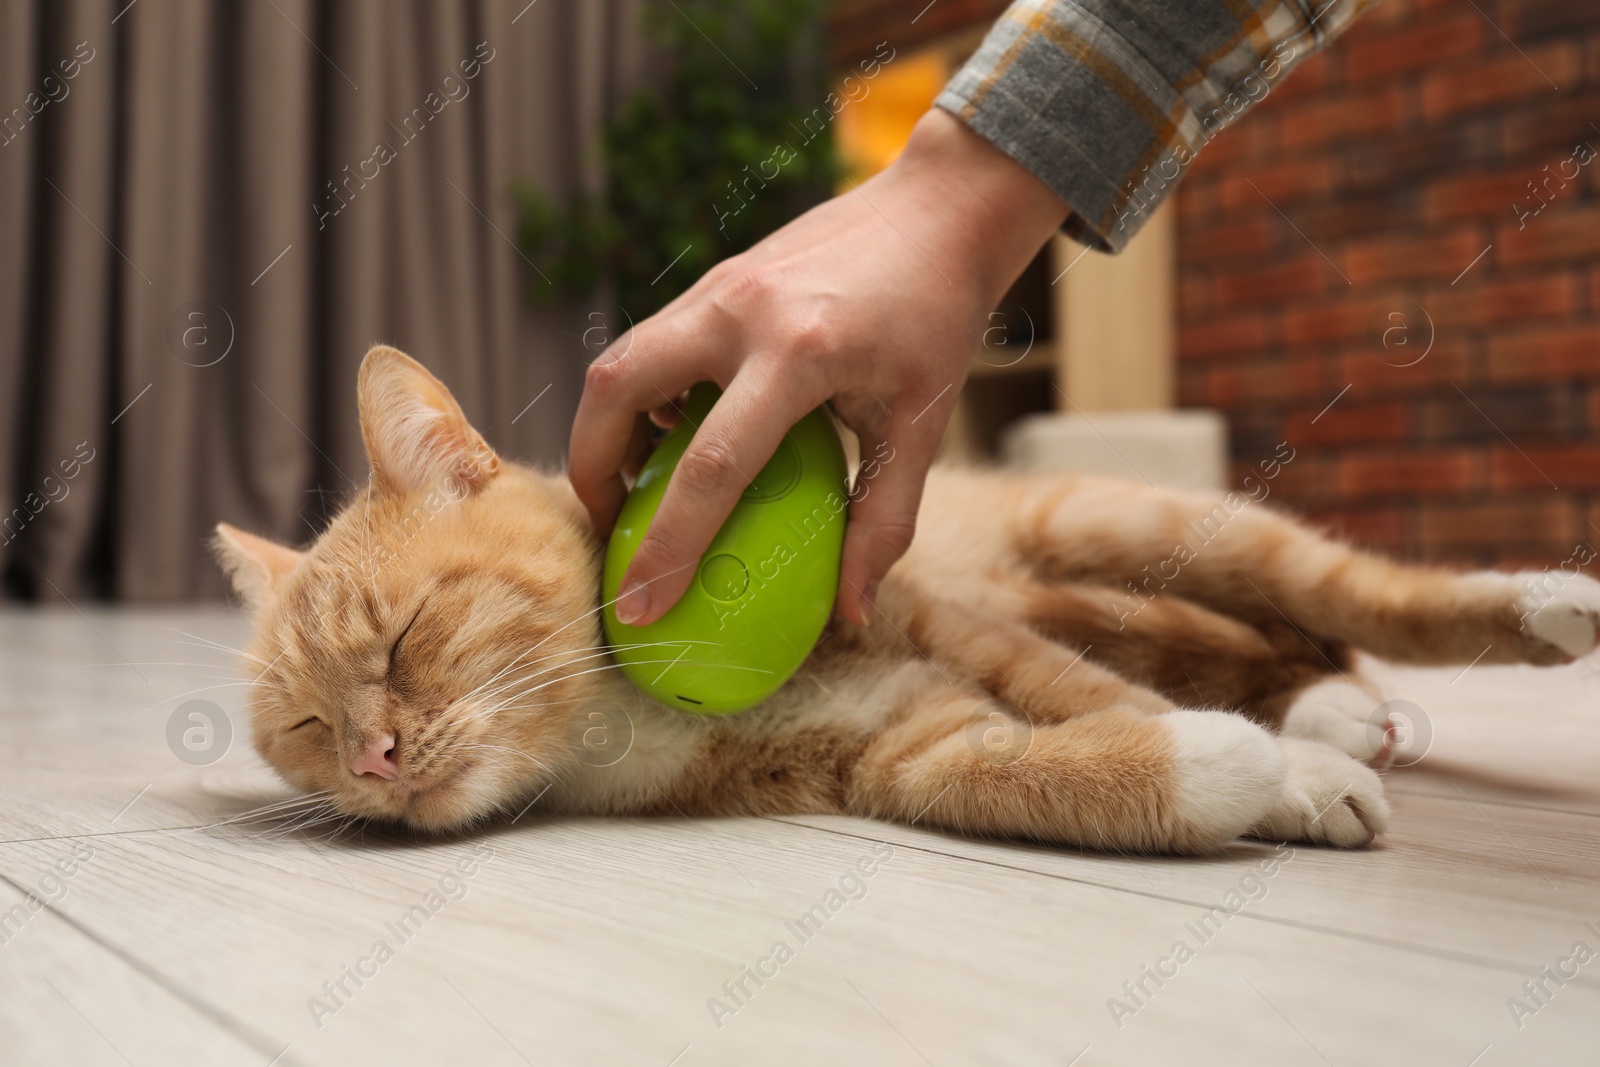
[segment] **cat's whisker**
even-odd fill
[[[534,646],[533,649],[540,647],[571,626],[589,617],[602,611],[616,602],[620,599],[620,595],[593,608],[583,613],[554,630]],[[692,567],[699,566],[699,560],[694,560],[659,576],[651,581],[658,581]]]
[[[491,689],[485,690],[485,686],[480,686],[471,692],[455,699],[443,709],[443,715],[453,712],[476,697],[481,701],[480,706],[472,712],[471,718],[483,718],[483,708],[518,686],[524,685],[531,679],[572,664],[605,655],[605,651],[597,653],[550,667],[532,674],[512,677]],[[563,653],[558,653],[548,657],[542,657],[536,663]]]
[[[149,711],[163,704],[199,693],[208,692],[218,689],[253,684],[245,681],[232,681],[224,683],[205,686],[192,689],[178,694],[165,696],[160,700],[142,710]]]
[[[323,797],[318,804],[310,805],[303,809],[280,816],[281,822],[263,832],[268,836],[283,836],[336,818],[342,814],[339,810],[336,802],[333,798]]]
[[[534,649],[530,647],[480,685],[452,702],[452,706],[457,703],[470,699],[496,683],[507,675],[518,666],[526,655]],[[542,657],[529,664],[530,666],[551,657]],[[562,654],[555,652],[552,656]]]
[[[371,557],[370,542],[371,520],[371,507],[373,491],[372,481],[369,474],[369,481],[365,495],[363,511],[363,526],[361,544],[363,562],[367,569],[372,572],[372,589],[376,592],[376,577],[375,568],[370,567]]]
[[[585,652],[595,652],[598,656],[614,651],[625,651],[660,646],[672,647],[702,644],[720,647],[721,643],[683,639],[670,641],[643,642],[619,645],[605,643],[554,652],[528,662],[525,666],[531,667],[554,658]],[[524,657],[539,646],[535,645],[518,655],[513,661],[475,689],[457,699],[457,703],[470,699],[506,676],[519,665]]]
[[[520,699],[548,687],[577,677],[602,671],[619,669],[630,664],[615,663],[580,671],[543,682],[519,694],[511,699]],[[723,663],[697,663],[697,666],[714,667],[725,669],[755,671],[762,673],[771,673],[759,668],[754,668],[743,665]],[[679,662],[678,658],[670,659],[644,660],[633,661],[632,665],[671,664]]]
[[[85,667],[173,667],[206,668],[217,670],[234,670],[224,665],[214,664],[194,664],[169,661],[135,662],[86,664]],[[207,673],[195,670],[190,670],[187,677],[197,680],[224,682],[234,685],[248,685],[255,684],[253,680],[246,677],[240,677],[236,672],[230,675]]]
[[[485,698],[491,700],[501,696],[510,691],[515,685],[524,684],[543,675],[590,660],[599,658],[618,650],[636,650],[657,647],[665,647],[672,648],[694,644],[704,644],[719,648],[721,643],[680,640],[645,642],[628,645],[609,647],[603,651],[555,665],[529,675],[521,677],[500,687]],[[675,662],[668,660],[634,661],[643,663],[660,662]],[[524,694],[519,694],[509,698],[501,704],[518,699]],[[577,675],[566,675],[565,677],[574,677]]]
[[[174,627],[163,627],[172,632],[178,633],[194,642],[199,643],[200,647],[205,647],[239,656],[260,663],[265,663],[266,661],[242,649],[234,648],[223,643],[195,635]]]
[[[88,663],[82,665],[88,667],[114,667],[129,666],[154,667],[191,667],[214,670],[230,670],[235,669],[231,664],[187,661],[116,661],[103,663]]]
[[[181,640],[174,638],[166,638],[164,642],[191,648],[202,651],[212,651],[224,653],[228,656],[230,661],[255,658],[259,661],[259,657],[253,657],[240,650],[216,643],[198,639]]]
[[[281,824],[263,831],[263,836],[276,837],[285,837],[314,826],[334,817],[334,811],[331,806],[317,808],[289,817]]]
[[[502,751],[526,759],[548,773],[555,774],[554,769],[544,762],[531,754],[506,746],[477,743],[464,747],[466,751]]]
[[[319,807],[333,808],[333,795],[331,791],[320,791],[273,802],[224,819],[194,827],[186,827],[162,832],[163,835],[176,835],[285,818],[298,814],[303,810],[314,810]]]
[[[593,648],[600,649],[591,654],[561,663],[530,674],[513,678],[482,696],[487,700],[492,700],[517,685],[522,684],[531,679],[561,668],[607,655],[611,650],[604,646],[592,646],[588,648],[572,650],[568,652],[554,653],[528,664],[529,667],[557,656],[589,651]],[[665,644],[665,642],[654,642],[626,647],[633,648],[650,647],[655,644]],[[454,703],[460,703],[476,695],[480,695],[478,690]]]
[[[242,813],[227,821],[244,821],[265,816],[280,814],[284,811],[331,802],[334,796],[333,790],[324,790],[270,802]]]

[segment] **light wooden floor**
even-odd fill
[[[185,633],[236,646],[245,627],[230,611],[111,611],[0,612],[0,912],[22,903],[0,933],[0,1062],[7,1064],[669,1064],[1015,1064],[1528,1065],[1600,1063],[1600,958],[1517,1023],[1506,1003],[1541,969],[1570,956],[1577,941],[1600,953],[1600,664],[1545,671],[1476,667],[1467,673],[1382,670],[1389,691],[1424,708],[1436,738],[1420,765],[1391,775],[1396,825],[1378,849],[1350,854],[1299,847],[1259,882],[1249,876],[1272,848],[1249,843],[1211,861],[1126,858],[956,838],[842,818],[604,821],[525,817],[468,841],[333,840],[224,821],[286,793],[251,753],[228,655],[192,645]],[[172,755],[164,732],[174,707],[207,698],[227,710],[239,735],[219,763],[193,768]],[[714,1022],[708,1001],[768,955],[781,940],[793,951],[737,1010]],[[462,859],[480,861],[406,941],[391,927]],[[1136,1004],[1122,989],[1183,939],[1195,953]],[[337,1003],[323,993],[381,941],[394,951]],[[1234,888],[1254,897],[1202,942],[1189,927]],[[806,941],[788,925],[820,902],[829,918]],[[889,857],[869,879],[848,877],[874,851]],[[30,911],[26,891],[54,901]]]

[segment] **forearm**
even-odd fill
[[[1206,0],[1017,0],[991,31],[978,52],[951,81],[936,102],[1032,172],[1072,209],[1063,228],[1074,237],[1105,250],[1118,251],[1171,191],[1202,147],[1269,92],[1296,64],[1342,32],[1376,0],[1327,0],[1307,6],[1279,1],[1249,3],[1250,17],[1239,18],[1239,5]]]
[[[1068,215],[1068,205],[1028,169],[944,111],[934,108],[918,122],[904,151],[893,166],[907,196],[924,202],[915,206],[942,222],[942,239],[983,296],[986,307],[994,305]]]

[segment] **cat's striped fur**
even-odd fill
[[[598,619],[600,545],[564,478],[500,460],[470,426],[445,387],[404,354],[378,346],[363,363],[358,394],[373,480],[306,550],[290,550],[222,525],[218,553],[257,618],[251,656],[255,747],[293,785],[330,792],[339,810],[432,831],[454,829],[527,804],[568,812],[722,814],[839,812],[1117,850],[1203,852],[1244,833],[1345,845],[1369,843],[1390,815],[1377,774],[1387,747],[1359,719],[1377,705],[1352,668],[1352,648],[1409,663],[1561,662],[1594,648],[1600,584],[1568,575],[1540,591],[1521,576],[1406,567],[1324,538],[1258,504],[1230,510],[1197,547],[1193,523],[1215,513],[1216,501],[1109,480],[936,470],[929,480],[914,547],[883,582],[871,626],[834,623],[801,671],[767,704],[727,719],[698,718],[648,701],[609,668]],[[357,772],[364,754],[389,742],[394,777]],[[1147,568],[1185,543],[1193,548],[1153,586]],[[584,748],[598,729],[606,759]]]

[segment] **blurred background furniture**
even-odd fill
[[[1125,252],[1115,258],[1096,254],[1062,236],[1049,243],[990,318],[947,436],[944,454],[951,459],[1002,461],[1031,469],[1084,470],[1194,489],[1222,489],[1226,478],[1225,424],[1213,413],[1176,414],[1176,209],[1169,203],[1160,208]],[[891,65],[876,77],[868,94],[838,116],[839,147],[846,169],[859,180],[893,161],[918,120],[1007,4],[969,1],[926,10],[912,36],[898,35],[905,14],[892,4],[868,0],[837,5],[830,19],[836,66],[845,70],[889,41],[902,42]]]

